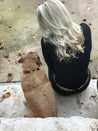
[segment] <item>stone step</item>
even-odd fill
[[[62,96],[55,93],[56,100],[58,108],[58,117],[65,117],[78,116],[83,117],[94,118],[98,119],[98,96],[97,83],[97,79],[93,80],[91,80],[89,85],[87,89],[81,93],[75,95],[69,96]],[[23,117],[27,110],[27,104],[26,106],[24,102],[25,100],[24,95],[21,87],[21,83],[20,82],[18,83],[0,83],[0,117],[6,117],[10,118]],[[6,94],[7,92],[8,94],[8,96],[3,99],[2,96]]]
[[[66,118],[59,117],[57,118],[43,118],[45,119],[37,118],[0,118],[0,131],[98,131],[98,119],[94,119],[86,118],[75,116],[76,117]]]

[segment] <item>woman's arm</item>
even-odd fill
[[[41,46],[44,59],[49,69],[54,72],[53,64],[51,58],[49,54],[49,43],[46,39],[46,42],[43,37],[41,40]]]

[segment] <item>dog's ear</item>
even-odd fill
[[[20,63],[24,62],[23,61],[23,58],[22,57],[17,61]]]
[[[41,64],[42,66],[42,63],[39,56],[37,54],[37,57],[36,64],[40,66]]]

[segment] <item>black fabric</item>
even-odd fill
[[[76,88],[75,91],[64,91],[57,87],[56,83],[54,82],[53,77],[54,73],[52,72],[50,71],[52,70],[48,70],[49,76],[49,78],[51,82],[52,86],[55,91],[61,95],[68,96],[70,95],[79,93],[85,90],[89,84],[91,77],[90,70],[88,68],[89,74],[89,79],[85,86],[82,88],[78,90]],[[78,88],[79,88],[79,87],[78,86]]]
[[[88,72],[88,67],[90,56],[92,46],[91,33],[90,29],[88,25],[84,23],[81,23],[80,25],[83,31],[84,38],[85,38],[83,46],[84,48],[84,53],[80,53],[76,55],[79,58],[74,58],[67,61],[68,60],[64,60],[60,61],[59,60],[56,54],[55,49],[56,51],[56,47],[49,39],[43,38],[41,39],[41,43],[42,51],[43,55],[48,67],[49,71],[48,76],[49,74],[49,80],[51,81],[53,88],[57,89],[57,88],[53,80],[53,74],[55,74],[56,79],[57,83],[58,83],[62,86],[66,88],[72,89],[76,89],[80,87],[86,80],[88,75],[87,70]],[[88,86],[89,82],[88,80],[87,86],[85,88]],[[59,94],[59,91],[58,92]]]

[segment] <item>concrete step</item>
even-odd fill
[[[83,117],[94,118],[98,119],[98,96],[97,83],[97,79],[93,80],[92,79],[87,89],[81,93],[75,95],[69,96],[64,96],[58,95],[56,92],[55,95],[56,99],[58,108],[58,117],[65,117],[78,116]],[[25,100],[24,95],[21,87],[21,83],[20,82],[18,83],[0,83],[0,117],[9,117],[7,118],[23,117],[27,110],[27,104],[26,106],[24,102]],[[2,97],[5,94],[8,93],[8,97],[5,97],[3,100]]]
[[[82,118],[83,117],[74,116],[76,117],[66,118],[59,117],[57,118],[47,118],[43,119],[39,118],[0,118],[0,131],[98,131],[98,119]]]

